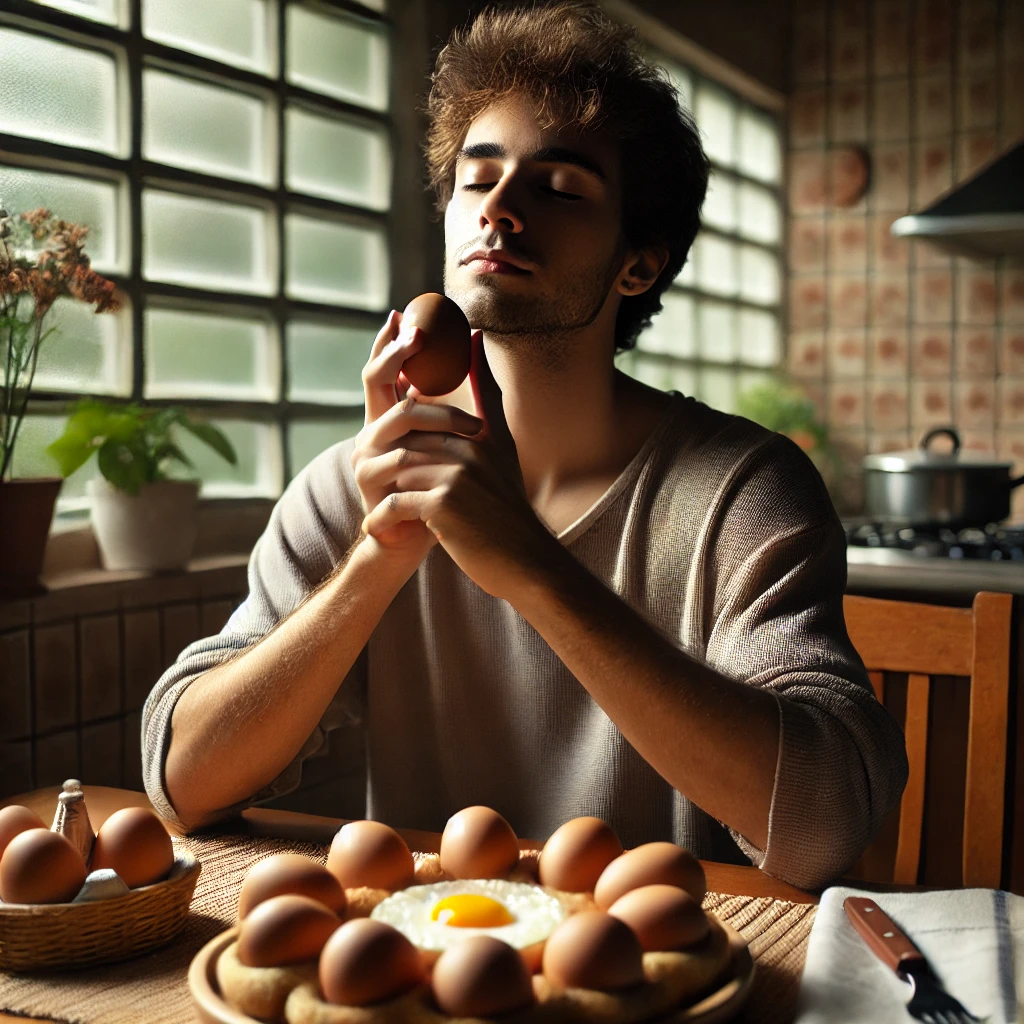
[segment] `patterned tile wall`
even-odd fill
[[[895,218],[923,207],[1024,137],[1024,3],[1019,0],[796,0],[789,127],[789,368],[815,400],[844,456],[847,475],[838,500],[843,511],[855,511],[861,502],[859,463],[865,453],[911,447],[931,426],[952,423],[960,430],[967,448],[1016,461],[1016,473],[1024,473],[1024,261],[976,261],[947,255],[928,245],[895,240],[888,231]],[[871,172],[866,196],[846,208],[835,202],[845,183],[844,151],[851,146],[866,150]],[[1024,489],[1017,489],[1013,518],[1024,522]]]
[[[87,784],[142,789],[140,742],[141,707],[155,682],[189,642],[218,633],[246,592],[245,565],[205,572],[55,591],[37,600],[0,604],[0,799],[29,790],[61,784],[68,777],[78,777]],[[355,736],[339,730],[324,755],[306,762],[300,790],[268,805],[344,817],[361,817],[364,794],[361,741]]]

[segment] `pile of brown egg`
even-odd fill
[[[728,938],[717,920],[700,909],[706,883],[701,865],[687,850],[667,842],[649,843],[625,852],[611,827],[596,817],[573,818],[551,835],[540,853],[521,851],[514,831],[495,810],[477,805],[460,811],[447,822],[438,855],[413,854],[398,833],[380,822],[360,821],[345,825],[335,836],[325,866],[299,854],[276,854],[257,863],[249,870],[240,891],[238,936],[217,959],[217,976],[222,996],[236,1009],[260,1019],[294,1024],[499,1017],[509,1021],[580,1020],[641,1021],[686,1003],[719,980],[730,961]]]
[[[71,902],[88,896],[87,878],[115,882],[114,886],[101,885],[91,898],[116,894],[161,881],[167,877],[174,863],[172,842],[159,817],[152,810],[137,807],[121,809],[110,816],[97,831],[88,859],[63,833],[49,829],[35,811],[21,805],[11,805],[0,809],[0,904],[51,904]],[[116,873],[120,882],[111,878],[110,872]],[[104,879],[97,872],[108,873]]]

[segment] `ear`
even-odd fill
[[[627,297],[641,294],[652,286],[668,262],[669,254],[667,247],[658,246],[644,249],[629,254],[622,272],[616,283],[616,292]]]

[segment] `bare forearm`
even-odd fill
[[[509,598],[607,714],[630,744],[676,789],[713,816],[731,826],[761,849],[765,849],[779,743],[778,703],[770,694],[727,678],[685,654],[564,551],[542,561],[545,568],[533,574],[533,582]]]
[[[172,733],[165,769],[167,795],[182,821],[193,828],[215,817],[218,811],[252,795],[279,775],[309,737],[391,601],[412,573],[383,556],[371,537],[357,545],[344,565],[314,594],[257,645],[197,678],[180,696],[172,715]]]

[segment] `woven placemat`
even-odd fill
[[[174,838],[175,848],[193,853],[203,864],[185,930],[167,947],[122,963],[74,971],[26,973],[0,972],[0,1009],[6,1013],[80,1024],[180,1024],[195,1019],[186,975],[192,958],[208,940],[234,923],[240,886],[251,864],[275,852],[298,852],[325,863],[329,847],[286,840],[230,835]],[[782,1024],[791,1020],[815,907],[770,899],[709,893],[703,905],[739,930],[747,940],[758,965],[754,989],[741,1021]]]

